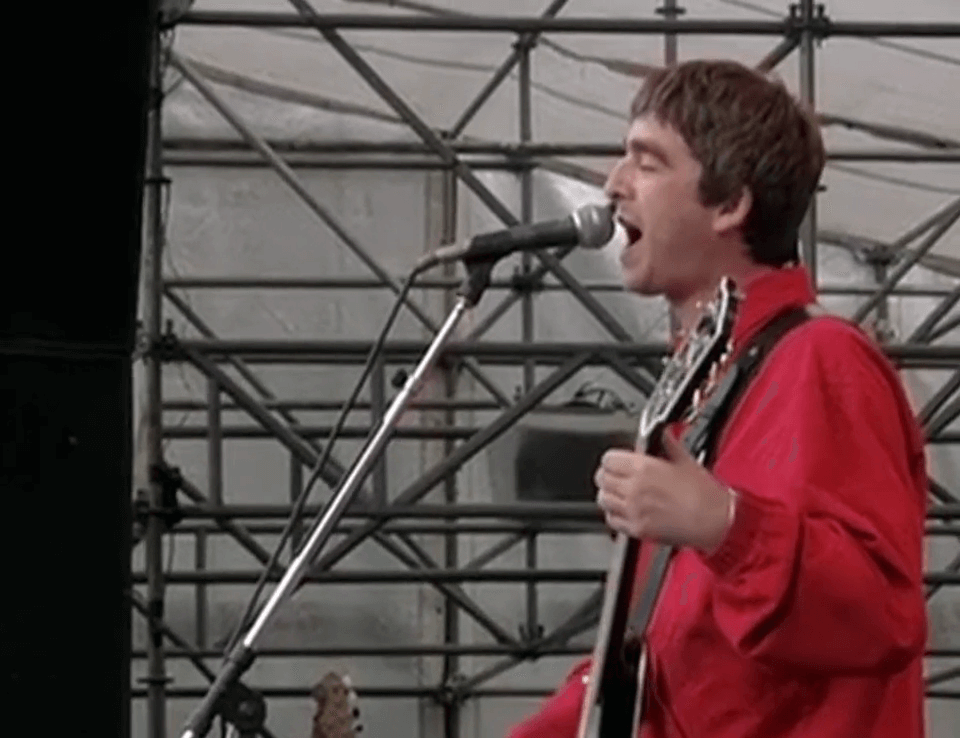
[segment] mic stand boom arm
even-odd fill
[[[434,365],[466,311],[476,305],[489,283],[495,259],[464,260],[467,275],[458,291],[458,300],[417,366],[385,414],[358,458],[322,511],[308,539],[292,562],[251,626],[226,657],[219,673],[200,704],[189,719],[181,738],[203,738],[209,730],[215,715],[226,706],[227,696],[234,691],[238,679],[253,664],[255,645],[274,613],[297,589],[316,555],[329,538],[381,453],[402,412],[406,409],[423,380]],[[265,715],[261,709],[260,720]]]

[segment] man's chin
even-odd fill
[[[649,275],[642,274],[626,276],[623,281],[624,287],[627,291],[643,296],[657,296],[662,294],[662,290]]]

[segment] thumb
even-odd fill
[[[692,456],[687,449],[683,442],[676,437],[671,429],[666,428],[661,435],[661,446],[663,453],[665,459],[678,464],[696,463]]]

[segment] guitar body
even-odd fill
[[[650,566],[639,598],[634,597],[640,542],[623,534],[617,534],[605,583],[605,592],[593,655],[582,706],[577,738],[635,738],[642,724],[649,656],[646,648],[645,635],[665,579],[673,552],[673,547],[649,542],[653,548]],[[707,306],[691,335],[669,360],[643,410],[636,445],[637,451],[656,455],[661,435],[671,423],[691,414],[698,404],[705,382],[714,379],[729,350],[729,344],[737,302],[732,281],[724,278],[714,300]]]
[[[640,672],[640,654],[636,648],[626,648],[625,638],[632,588],[631,578],[635,572],[639,551],[639,542],[619,533],[616,538],[605,587],[604,601],[587,689],[578,738],[605,738],[609,736],[628,735],[636,722],[635,706],[638,702],[638,676]]]

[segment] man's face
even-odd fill
[[[625,142],[625,154],[610,173],[604,190],[617,205],[617,216],[627,233],[627,245],[621,255],[623,281],[627,289],[646,295],[663,295],[673,299],[680,299],[708,287],[712,274],[710,262],[712,240],[715,236],[712,226],[713,211],[701,205],[697,194],[701,167],[678,132],[649,115],[635,119],[629,128]]]

